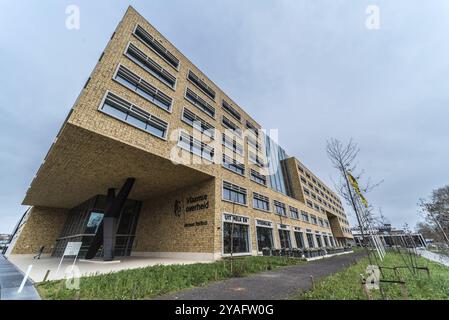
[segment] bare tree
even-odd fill
[[[331,138],[327,143],[326,151],[332,164],[340,173],[339,180],[336,184],[337,191],[350,207],[352,207],[356,217],[362,238],[362,242],[365,247],[371,244],[366,231],[371,229],[375,220],[372,207],[367,207],[363,203],[365,199],[361,199],[361,195],[354,191],[348,178],[349,172],[358,182],[364,173],[363,171],[357,172],[357,166],[356,159],[360,150],[358,146],[352,139],[345,145],[337,139]],[[360,186],[360,192],[367,193],[382,182],[373,185],[368,178],[368,181],[364,187]],[[370,252],[367,248],[368,256],[370,256]]]

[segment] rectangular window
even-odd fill
[[[233,133],[234,133],[240,137],[242,136],[242,131],[240,127],[239,127],[226,117],[224,116],[222,116],[222,123],[224,127],[233,131]]]
[[[194,73],[190,70],[189,69],[188,78],[188,79],[204,93],[213,100],[215,100],[215,95],[216,95],[215,91],[202,80]]]
[[[264,211],[268,211],[270,210],[269,205],[269,198],[260,194],[253,192],[253,208],[256,208]]]
[[[189,151],[189,152],[197,155],[207,160],[212,161],[214,156],[214,148],[211,147],[190,135],[185,132],[181,132],[179,137],[178,146],[185,150]]]
[[[295,219],[299,219],[299,213],[297,208],[291,206],[289,207],[290,211],[291,218]]]
[[[183,122],[198,130],[207,136],[213,139],[214,139],[215,132],[215,128],[209,123],[186,108],[183,109],[182,118]]]
[[[310,248],[314,248],[315,246],[313,238],[313,234],[312,233],[307,233],[306,235],[309,249]]]
[[[116,73],[114,79],[123,85],[130,89],[134,91],[147,100],[159,107],[165,110],[170,111],[172,106],[172,99],[144,80],[137,75],[132,72],[127,68],[121,65],[119,65]]]
[[[263,159],[253,152],[249,151],[248,152],[248,160],[260,167],[264,167],[264,163]]]
[[[302,211],[301,212],[301,216],[303,221],[305,222],[309,222],[309,216],[306,212]]]
[[[133,61],[139,65],[147,71],[153,76],[165,84],[174,89],[176,86],[176,77],[167,71],[156,62],[149,57],[134,45],[130,42],[126,51],[126,55]]]
[[[239,112],[228,103],[224,100],[222,100],[222,108],[237,120],[240,122],[241,120],[241,116]]]
[[[247,191],[246,189],[230,183],[225,181],[223,181],[223,199],[232,202],[244,205],[246,205],[247,201]]]
[[[323,219],[319,218],[319,225],[322,227],[324,227],[324,223]]]
[[[257,226],[256,230],[257,232],[257,237],[258,251],[261,252],[265,248],[272,249],[274,248],[273,239],[273,232],[272,228],[269,228]]]
[[[303,234],[304,233],[300,232],[295,231],[295,241],[296,239],[297,248],[302,248],[300,249],[304,248],[304,243]]]
[[[249,226],[244,224],[233,223],[227,222],[223,222],[223,250],[224,254],[230,254],[232,249],[232,254],[245,253],[249,253]]]
[[[224,167],[232,171],[238,173],[236,174],[244,175],[245,171],[245,165],[230,157],[223,153],[223,159],[222,163],[223,167]]]
[[[312,215],[310,216],[311,222],[311,223],[317,225],[317,220],[316,216]]]
[[[323,235],[323,238],[325,247],[329,247],[328,237],[325,235]]]
[[[311,208],[313,208],[313,203],[309,200],[307,200],[307,206]]]
[[[134,105],[114,94],[110,92],[108,92],[103,103],[100,107],[99,110],[115,118],[123,121],[133,126],[146,131],[151,134],[161,138],[165,138],[168,130],[168,124],[164,121],[154,116],[140,108]]]
[[[321,236],[317,234],[315,235],[316,237],[317,245],[320,249],[322,247]]]
[[[279,215],[287,216],[286,207],[287,206],[283,203],[276,200],[274,200],[274,203],[275,213]]]
[[[282,249],[290,249],[291,247],[290,232],[289,230],[279,229],[278,232],[279,230],[280,245]]]
[[[147,32],[138,24],[134,32],[134,35],[153,51],[156,53],[168,63],[176,69],[178,69],[179,65],[179,60],[164,47],[163,45]]]
[[[251,130],[257,137],[259,134],[258,130],[251,122],[247,121],[246,120],[246,125],[247,129]]]
[[[267,180],[266,176],[263,175],[253,169],[251,169],[250,172],[250,179],[255,182],[262,185],[266,186],[267,184]]]
[[[224,133],[222,133],[222,142],[223,146],[224,146],[236,153],[243,156],[243,145],[239,144],[235,139],[231,138]]]
[[[208,103],[194,92],[190,89],[188,88],[186,89],[185,98],[202,111],[214,118],[215,116],[215,108]]]

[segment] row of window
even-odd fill
[[[134,105],[115,94],[107,92],[103,103],[100,105],[99,110],[117,119],[125,122],[133,126],[146,131],[147,132],[158,137],[165,139],[168,131],[168,123],[147,112],[138,106]]]
[[[232,202],[243,205],[247,205],[247,189],[238,186],[227,181],[223,181],[223,200]],[[270,202],[269,198],[259,193],[253,192],[253,202],[252,204],[253,208],[268,212],[272,211],[270,210]],[[301,219],[305,222],[314,224],[326,228],[330,228],[329,222],[327,220],[311,215],[309,221],[309,214],[301,210]],[[277,200],[273,200],[274,212],[279,215],[287,217],[287,208],[286,204],[281,202]],[[293,206],[289,206],[290,217],[294,219],[300,219],[299,210]]]
[[[223,254],[247,254],[251,253],[251,236],[249,218],[225,214],[223,218]],[[336,246],[333,236],[330,234],[316,232],[312,234],[312,230],[306,230],[296,227],[292,227],[282,224],[277,226],[278,237],[279,241],[279,247],[283,249],[290,249],[294,247],[294,241],[297,248],[332,247]],[[264,249],[274,249],[275,247],[273,222],[269,221],[255,219],[257,243],[257,249],[260,253]]]

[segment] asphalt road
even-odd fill
[[[158,297],[154,299],[171,300],[175,299],[190,300],[273,300],[287,299],[288,297],[311,289],[312,285],[311,276],[316,280],[342,270],[361,258],[366,254],[361,252],[341,255],[319,260],[312,261],[304,264],[285,267],[272,271],[264,272],[241,278],[235,278],[213,283],[203,287],[184,290],[171,294]]]

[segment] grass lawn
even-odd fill
[[[80,290],[71,290],[66,288],[64,280],[46,282],[36,285],[42,299],[140,299],[149,298],[187,288],[201,286],[211,282],[233,277],[237,277],[268,270],[273,270],[280,267],[297,264],[305,262],[298,259],[274,257],[258,257],[251,256],[234,258],[233,273],[230,269],[231,263],[229,259],[225,259],[211,263],[201,263],[186,265],[174,265],[164,266],[160,265],[143,268],[121,271],[107,274],[80,278]]]
[[[384,271],[384,277],[381,277],[382,280],[398,280],[402,279],[405,283],[406,290],[403,290],[399,284],[380,284],[384,291],[386,299],[449,299],[449,268],[421,257],[417,257],[418,267],[428,267],[430,271],[430,278],[425,271],[420,271],[415,275],[406,269],[401,269],[396,277],[394,272],[389,270]],[[345,270],[324,278],[317,283],[314,290],[295,296],[294,299],[309,300],[307,299],[326,300],[351,300],[368,299],[362,287],[360,274],[366,275],[365,270],[369,263],[366,257],[354,265]],[[384,261],[377,265],[388,267],[399,266],[406,266],[400,255],[396,253],[388,252]],[[382,299],[379,290],[371,290],[372,299]]]

